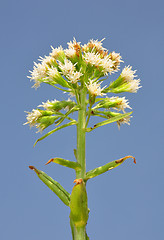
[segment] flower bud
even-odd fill
[[[42,131],[43,130],[54,123],[55,121],[56,120],[60,117],[58,116],[44,116],[40,118],[39,118],[36,125],[38,129],[39,128],[41,129],[38,131]]]
[[[125,108],[130,108],[131,110],[131,108],[128,104],[128,100],[124,98],[126,97],[118,98],[120,97],[118,97],[113,97],[109,98],[105,98],[98,102],[98,104],[94,107],[91,109],[95,110],[93,109],[104,108],[112,108],[116,109],[121,110],[124,112]]]
[[[49,101],[48,99],[48,101],[44,103],[43,101],[41,106],[40,104],[39,107],[42,107],[46,109],[47,110],[55,111],[59,111],[63,109],[67,109],[69,110],[73,108],[76,104],[76,103],[68,99],[66,102],[66,100],[62,101],[56,101],[58,100]]]

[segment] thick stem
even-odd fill
[[[77,135],[77,162],[81,165],[81,169],[76,171],[76,178],[78,179],[80,178],[85,179],[86,175],[86,168],[85,149],[85,136],[86,130],[85,132],[86,122],[86,90],[87,89],[83,88],[80,93],[80,107],[81,107],[78,113]],[[74,239],[77,240],[86,240],[86,225],[79,227],[74,226]],[[86,200],[87,202],[87,199]],[[80,212],[79,213],[80,215]]]
[[[75,240],[86,240],[86,235],[85,226],[83,227],[79,227],[75,228]]]

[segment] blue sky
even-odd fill
[[[94,1],[57,1],[47,0],[11,1],[7,0],[0,3],[1,47],[1,126],[1,163],[0,186],[1,191],[0,198],[0,239],[4,240],[13,239],[19,240],[54,239],[71,239],[71,234],[69,226],[69,211],[50,190],[39,181],[33,172],[29,170],[28,166],[33,165],[47,173],[61,183],[70,193],[73,186],[74,174],[71,170],[53,164],[49,166],[44,165],[50,158],[56,156],[74,160],[73,149],[76,145],[76,136],[75,127],[71,127],[56,133],[43,141],[33,148],[34,141],[41,135],[35,133],[35,129],[30,130],[28,126],[22,126],[26,120],[24,111],[30,111],[44,101],[55,98],[60,100],[65,97],[61,92],[45,85],[35,91],[27,77],[28,73],[33,67],[33,62],[40,56],[48,55],[50,51],[50,45],[56,47],[60,45],[66,48],[66,43],[74,37],[83,44],[88,42],[91,38],[100,40],[105,37],[104,46],[111,51],[119,52],[123,58],[124,62],[121,67],[132,65],[141,80],[142,89],[136,94],[125,94],[134,110],[130,126],[122,125],[120,132],[115,124],[102,127],[87,135],[87,171],[113,160],[129,155],[135,156],[137,161],[135,166],[130,159],[119,167],[90,181],[87,185],[90,213],[87,229],[90,239],[126,239],[163,240],[164,236],[163,228],[164,222],[164,159],[163,154],[164,132],[163,91],[164,87],[163,74],[164,36],[163,23],[164,19],[163,14],[164,4],[162,0],[153,1],[141,0],[136,1],[124,0],[112,1],[108,0]]]

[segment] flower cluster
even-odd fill
[[[124,97],[120,98],[121,97],[112,97],[110,98],[105,98],[99,101],[97,105],[92,108],[93,110],[103,108],[107,109],[112,108],[119,111],[121,110],[122,111],[125,113],[125,109],[127,108],[131,109],[131,106],[130,108],[128,100]]]
[[[23,125],[29,124],[31,128],[32,127],[34,126],[39,129],[38,132],[40,132],[44,130],[46,128],[54,123],[54,121],[58,119],[60,117],[56,116],[53,116],[53,112],[44,111],[37,109],[33,109],[32,112],[27,112],[27,122]]]
[[[122,71],[119,77],[115,81],[110,84],[108,88],[105,89],[105,92],[111,92],[116,93],[127,92],[136,93],[139,88],[141,88],[140,83],[140,79],[136,79],[134,78],[138,76],[136,74],[135,76],[136,70],[132,70],[132,67],[130,66],[126,66]]]
[[[34,87],[38,88],[42,82],[53,86],[64,91],[69,92],[71,96],[75,96],[78,104],[80,103],[80,93],[81,89],[85,88],[89,96],[90,109],[96,114],[101,115],[98,111],[99,108],[105,108],[107,112],[103,113],[107,118],[115,116],[110,112],[110,108],[120,111],[121,110],[124,114],[126,108],[132,109],[128,104],[128,102],[124,97],[120,98],[115,96],[108,98],[109,97],[102,98],[98,101],[95,99],[99,96],[102,97],[108,93],[115,93],[130,92],[135,93],[140,87],[140,79],[136,79],[136,70],[132,70],[131,66],[124,67],[119,77],[114,81],[105,86],[101,86],[108,75],[119,71],[120,63],[123,62],[122,57],[114,51],[108,53],[107,49],[102,46],[104,38],[100,41],[91,39],[88,43],[83,45],[74,38],[73,41],[68,42],[68,48],[64,49],[60,46],[56,48],[51,47],[52,49],[51,53],[43,58],[39,58],[40,63],[34,63],[33,71],[30,71],[31,75],[29,78],[34,81]],[[38,122],[41,117],[41,113],[40,110],[33,110],[32,113],[28,113],[27,120],[31,127],[34,125],[44,128],[43,123]],[[59,106],[60,102],[55,100],[50,102],[49,99],[46,103],[42,103],[39,107],[43,107],[47,111],[54,111],[57,105]],[[125,123],[129,124],[130,116],[116,121],[119,127],[121,123]],[[70,109],[66,103],[65,107]],[[119,114],[117,111],[115,115]]]
[[[101,96],[106,95],[102,92],[105,87],[103,88],[100,87],[101,84],[94,81],[95,80],[90,80],[88,84],[86,84],[89,94],[93,96]]]
[[[77,104],[69,99],[65,101],[61,101],[53,100],[51,101],[47,100],[47,102],[42,102],[42,104],[38,106],[38,109],[33,109],[32,112],[27,112],[27,122],[23,125],[29,124],[31,128],[32,127],[34,126],[39,129],[39,132],[43,131],[44,129],[53,124],[54,124],[56,120],[61,119],[65,119],[65,115],[60,111],[62,110],[66,110],[67,112],[71,110],[71,109]],[[39,107],[41,107],[45,109],[43,110],[39,109]]]

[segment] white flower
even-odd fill
[[[111,96],[110,101],[112,101],[117,103],[116,108],[122,110],[124,113],[125,111],[126,108],[132,109],[129,105],[129,104],[128,100],[124,97],[121,98],[117,97],[112,97]]]
[[[142,87],[143,86],[139,86],[140,82],[140,79],[136,79],[138,80],[134,80],[130,82],[128,87],[128,91],[132,93],[136,93],[138,89]]]
[[[63,49],[62,46],[57,47],[59,48],[53,48],[51,45],[52,51],[50,54],[50,56],[54,58],[58,57],[59,54],[63,53]]]
[[[57,69],[58,68],[49,68],[47,74],[49,75],[48,79],[51,81],[55,80],[53,79],[57,77],[58,77],[59,73]]]
[[[59,66],[62,71],[62,72],[64,75],[68,75],[69,73],[74,71],[75,69],[75,67],[70,60],[66,59],[64,59],[64,64],[59,61]]]
[[[117,53],[114,51],[110,53],[110,56],[111,60],[119,62],[123,62],[123,60],[121,60],[122,58],[120,55],[120,53]]]
[[[90,52],[86,52],[84,56],[84,60],[88,63],[97,67],[101,67],[102,68],[102,72],[107,75],[109,72],[110,74],[114,71],[113,69],[114,65],[112,60],[108,57],[110,56],[106,56],[103,58],[100,57],[102,56],[98,53]]]
[[[103,47],[102,46],[102,41],[103,41],[106,39],[104,38],[100,41],[97,40],[99,39],[95,40],[91,39],[88,45],[90,44],[94,46],[95,49],[96,47],[96,50],[100,51],[98,50],[104,50],[102,51],[107,50]]]
[[[87,44],[84,44],[83,49],[83,51],[88,51],[90,48],[90,50],[94,50],[94,49],[99,52],[101,51],[101,52],[107,49],[103,48],[105,47],[102,47],[102,41],[106,38],[103,39],[100,41],[97,40],[99,39],[95,40],[91,39]]]
[[[117,121],[118,128],[120,129],[120,125],[122,124],[126,124],[125,123],[129,125],[130,125],[130,118],[133,116],[128,116],[126,117],[125,117]]]
[[[45,56],[45,58],[44,58],[40,56],[39,61],[41,61],[43,65],[47,64],[48,65],[52,65],[53,61],[54,63],[54,58],[50,56]]]
[[[80,72],[76,72],[78,71],[74,72],[73,71],[71,72],[67,75],[67,77],[70,81],[70,82],[74,84],[75,83],[78,81],[83,74]]]
[[[109,72],[110,74],[114,71],[113,70],[114,65],[112,60],[108,58],[110,57],[107,56],[102,59],[101,60],[101,64],[99,65],[103,67],[103,71],[107,76]]]
[[[37,88],[38,87],[40,86],[40,81],[38,81],[45,78],[47,73],[48,67],[46,64],[42,64],[34,62],[34,64],[33,71],[28,71],[31,73],[31,77],[27,77],[29,78],[30,78],[30,79],[35,81],[35,83],[33,87]]]
[[[101,84],[94,81],[95,80],[91,80],[90,79],[89,84],[86,85],[88,90],[91,95],[97,96],[99,96],[97,95],[102,96],[106,94],[102,93],[102,91],[105,87],[101,89],[100,85]]]
[[[124,82],[129,82],[133,80],[137,75],[133,75],[136,73],[136,70],[133,71],[132,68],[132,66],[128,66],[126,67],[122,70],[121,77],[123,78]]]
[[[73,48],[68,48],[70,49],[65,49],[64,51],[66,55],[68,58],[72,58],[76,56],[76,50]]]
[[[110,58],[113,62],[113,67],[114,71],[118,71],[119,69],[120,63],[123,62],[122,58],[119,53],[117,53],[113,51],[114,52],[111,52],[109,56]]]
[[[42,105],[37,106],[40,107],[42,107],[47,110],[51,110],[52,105],[57,102],[59,102],[57,100],[53,100],[51,101],[47,100],[47,102],[42,102]]]
[[[82,42],[77,42],[75,38],[73,38],[73,42],[71,42],[71,41],[67,43],[69,48],[72,49],[70,48],[74,49],[77,45],[78,46],[80,47],[80,43]]]
[[[97,67],[100,66],[101,62],[100,54],[96,53],[96,54],[92,52],[87,52],[86,54],[85,52],[84,58],[86,62]]]
[[[27,112],[28,114],[26,118],[27,118],[27,122],[25,123],[24,124],[24,125],[29,124],[30,126],[31,127],[37,124],[37,122],[38,118],[42,116],[41,112],[38,110],[33,109],[32,112]]]

